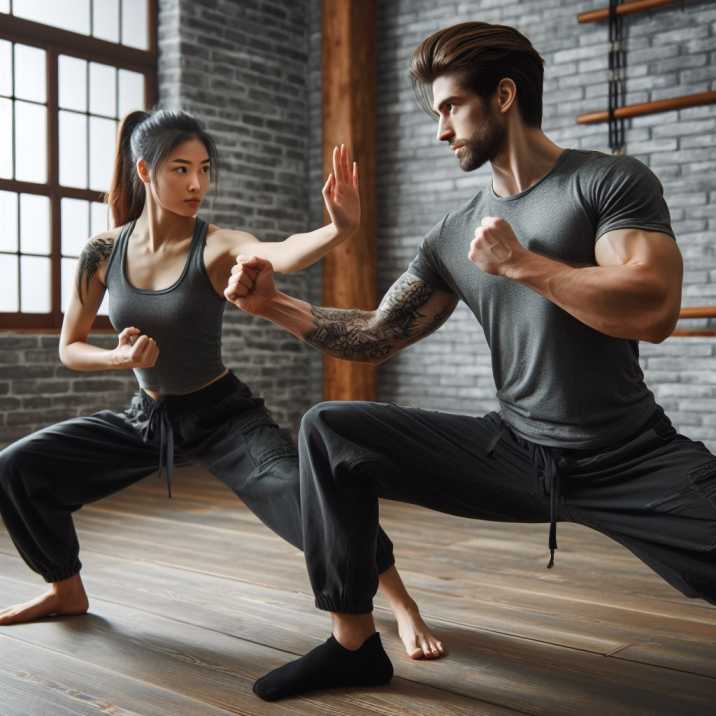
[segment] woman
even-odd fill
[[[309,266],[356,230],[360,216],[357,170],[344,147],[333,149],[333,169],[322,191],[332,223],[312,232],[294,235],[281,242],[262,243],[250,234],[208,225],[196,216],[217,167],[217,151],[211,136],[186,112],[131,112],[121,124],[113,181],[108,197],[116,228],[91,239],[84,249],[60,338],[60,357],[64,365],[77,371],[134,370],[141,389],[121,414],[106,410],[51,426],[23,438],[0,452],[0,513],[23,559],[52,586],[37,599],[0,611],[0,625],[30,621],[49,615],[85,614],[89,604],[80,576],[79,548],[71,514],[81,506],[118,491],[157,470],[165,471],[170,496],[174,453],[203,465],[228,485],[266,525],[300,549],[302,544],[297,450],[251,391],[221,361],[221,331],[226,286],[238,256],[247,253],[270,260],[278,272],[293,272]],[[376,550],[381,586],[395,613],[406,650],[412,658],[441,657],[443,646],[428,630],[394,567],[390,540],[381,531]],[[106,290],[109,296],[110,319],[118,334],[118,345],[110,351],[85,342]]]

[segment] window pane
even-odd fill
[[[13,192],[0,191],[0,221],[2,228],[0,231],[0,251],[17,251],[18,243],[18,223],[17,194]]]
[[[48,197],[28,194],[20,194],[20,252],[50,255],[50,203]]]
[[[119,70],[119,109],[118,116],[122,117],[131,111],[144,109],[145,105],[144,98],[144,74],[133,72],[126,70]]]
[[[89,232],[89,208],[88,201],[63,198],[61,202],[61,252],[63,256],[79,256],[88,238]]]
[[[15,74],[15,97],[40,102],[46,102],[46,81],[45,50],[25,45],[16,44],[14,48],[15,52],[14,70]]]
[[[72,0],[72,9],[68,12],[67,3],[54,0],[13,0],[13,15],[83,34],[89,34],[90,29],[89,10],[89,0]]]
[[[93,14],[93,33],[95,37],[113,42],[119,42],[119,0],[93,0],[94,11]]]
[[[72,258],[62,258],[61,263],[61,308],[62,312],[66,311],[69,301],[71,295],[72,285],[75,279],[75,273],[78,261],[78,259]]]
[[[12,100],[0,99],[0,177],[7,178],[13,178],[13,172],[12,165],[13,161],[13,140],[12,142],[13,130]]]
[[[146,0],[123,0],[122,5],[122,44],[145,50],[149,49],[148,39],[147,18],[147,4]]]
[[[94,114],[99,114],[114,117],[116,116],[116,69],[110,66],[96,63],[90,63],[90,112]]]
[[[47,147],[46,108],[43,106],[16,101],[15,105],[16,135],[16,154],[15,179],[43,183],[47,181]]]
[[[10,42],[4,40],[0,40],[0,95],[4,95],[8,96],[12,94],[12,76],[11,72],[12,68],[11,55],[12,48]]]
[[[110,228],[109,223],[109,208],[107,204],[96,202],[92,202],[91,207],[91,235],[93,236],[106,231]]]
[[[87,188],[87,120],[86,116],[64,111],[59,111],[59,150],[60,184],[72,187]]]
[[[61,55],[59,59],[59,107],[83,111],[87,111],[87,62],[77,58]]]
[[[10,0],[0,0],[0,12],[7,13],[9,13],[9,4]]]
[[[15,256],[11,256],[0,254],[0,276],[2,276],[2,281],[0,281],[0,312],[16,312],[19,310],[18,299],[18,258]]]
[[[113,162],[115,150],[116,121],[98,118],[90,116],[90,189],[106,192],[109,188],[113,167]]]
[[[28,313],[49,313],[51,309],[51,263],[49,258],[45,258],[21,256],[21,311]]]

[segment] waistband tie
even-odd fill
[[[554,551],[558,549],[556,536],[557,528],[557,509],[560,493],[560,476],[557,462],[551,450],[544,445],[534,444],[535,454],[538,454],[542,462],[542,473],[545,489],[549,493],[550,499],[550,519],[549,542],[550,558],[547,568],[552,568],[554,564]]]
[[[158,476],[161,480],[163,470],[166,470],[166,477],[168,496],[172,498],[171,483],[174,460],[174,435],[165,400],[154,401],[150,410],[147,423],[142,433],[142,437],[145,442],[151,440],[159,431],[159,455]]]

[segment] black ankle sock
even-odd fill
[[[393,674],[393,667],[381,643],[379,634],[375,632],[356,652],[346,649],[332,636],[325,642],[302,657],[270,672],[256,681],[252,689],[261,699],[271,701],[319,689],[353,686],[376,686],[388,684]]]

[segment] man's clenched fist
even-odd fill
[[[232,270],[224,294],[227,300],[247,312],[258,315],[264,311],[274,298],[277,293],[273,277],[273,266],[268,260],[255,256],[248,256],[238,255]]]
[[[510,269],[518,264],[526,249],[521,245],[508,222],[501,218],[495,217],[483,217],[480,226],[476,229],[469,249],[468,258],[482,270],[490,274],[507,276]]]

